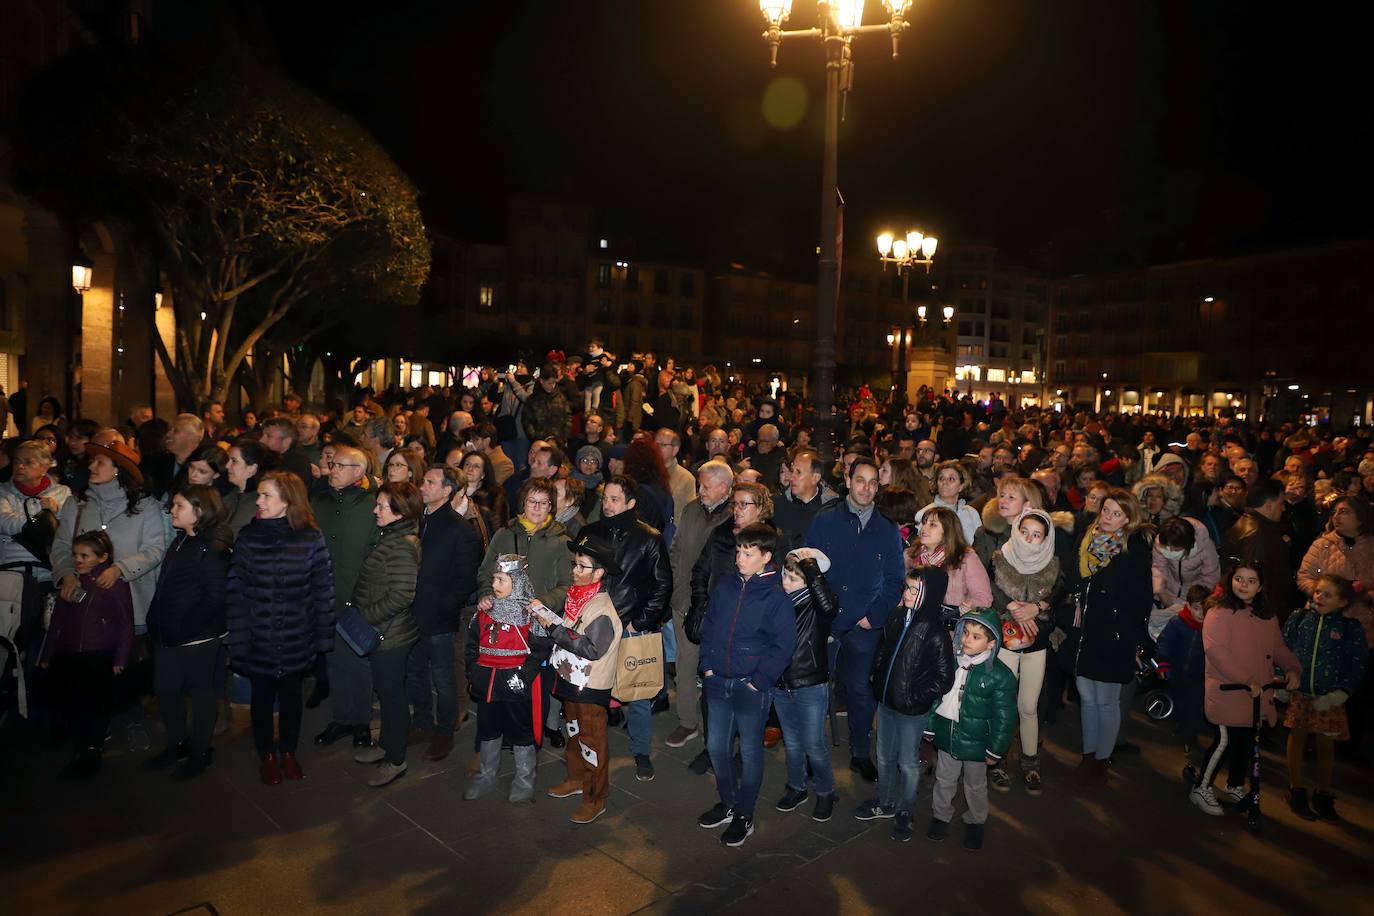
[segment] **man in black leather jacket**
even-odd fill
[[[613,544],[619,574],[605,577],[604,584],[628,636],[658,630],[671,614],[670,599],[673,588],[673,578],[667,548],[659,531],[639,519],[635,510],[638,494],[636,483],[625,475],[615,475],[605,484],[601,506],[603,519],[584,527],[578,539],[590,535],[607,539]],[[652,700],[641,700],[626,704],[632,752],[635,758],[637,779],[650,782],[654,776],[651,760]]]
[[[788,777],[784,793],[775,806],[780,811],[794,811],[807,797],[807,763],[816,784],[816,802],[812,818],[823,823],[832,816],[835,799],[833,771],[824,729],[828,709],[830,673],[828,651],[831,624],[838,610],[838,600],[822,574],[831,564],[823,552],[814,548],[798,548],[788,553],[783,564],[782,584],[795,609],[796,643],[790,663],[779,679],[772,701],[783,731]]]

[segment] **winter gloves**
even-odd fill
[[[1337,690],[1324,694],[1320,695],[1314,698],[1312,702],[1313,709],[1317,711],[1324,711],[1341,706],[1348,698],[1348,692],[1341,690]]]

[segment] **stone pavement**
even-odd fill
[[[1374,853],[1374,783],[1368,770],[1338,768],[1337,787],[1346,824],[1303,824],[1282,802],[1282,761],[1268,756],[1267,830],[1261,837],[1246,833],[1240,813],[1209,819],[1189,805],[1178,775],[1179,752],[1163,728],[1137,720],[1133,736],[1145,753],[1122,761],[1107,787],[1083,794],[1072,789],[1069,770],[1078,758],[1074,708],[1045,737],[1045,790],[1041,798],[993,793],[986,848],[976,855],[961,849],[959,823],[942,846],[923,839],[929,812],[929,783],[923,784],[912,843],[892,842],[889,821],[862,823],[849,815],[870,787],[854,785],[843,747],[834,752],[841,799],[834,820],[822,825],[809,820],[810,804],[789,815],[772,809],[784,781],[782,746],[769,753],[755,835],[739,850],[724,847],[694,819],[715,801],[711,776],[693,776],[685,766],[702,745],[667,750],[661,739],[674,724],[671,713],[655,717],[656,780],[636,782],[624,732],[614,733],[611,810],[592,826],[576,827],[566,821],[577,799],[512,806],[501,796],[476,802],[461,800],[472,725],[460,731],[460,751],[434,766],[412,746],[409,775],[381,791],[365,786],[368,769],[351,762],[352,747],[303,748],[304,783],[260,786],[247,736],[219,740],[216,764],[189,786],[142,771],[116,740],[98,781],[67,785],[54,777],[66,754],[37,744],[11,722],[0,732],[0,845],[6,914],[537,913],[560,907],[571,914],[680,913],[992,912],[1007,913],[1370,912]],[[561,756],[545,749],[537,781],[541,791],[562,779]],[[306,715],[307,736],[324,725],[319,710]],[[512,759],[506,754],[502,781],[508,786]]]

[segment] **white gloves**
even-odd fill
[[[1341,706],[1348,699],[1348,695],[1347,691],[1338,690],[1318,696],[1314,699],[1312,704],[1314,709],[1318,711],[1324,711]]]

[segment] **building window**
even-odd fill
[[[664,268],[657,268],[654,274],[654,292],[658,295],[668,295],[670,292],[670,274],[668,270]]]
[[[608,239],[604,238],[599,239],[599,248],[602,250],[607,250],[609,245]]]
[[[678,311],[678,316],[677,327],[680,329],[690,329],[694,326],[695,320],[695,311],[693,307],[689,305],[680,305]]]
[[[494,287],[490,285],[481,285],[479,288],[478,302],[480,307],[484,309],[490,309],[494,307]]]
[[[992,344],[990,347],[990,357],[995,358],[1000,358],[1005,359],[1008,355],[1008,349],[1006,345],[1002,344]]]
[[[696,293],[695,274],[691,271],[683,271],[680,276],[679,291],[680,295],[686,297],[695,297]]]
[[[639,305],[637,300],[628,300],[624,302],[623,313],[623,323],[637,326],[640,322]]]
[[[611,281],[611,266],[607,263],[600,263],[597,269],[597,284],[598,288],[609,288]]]
[[[658,302],[654,304],[653,321],[653,326],[660,328],[665,328],[670,326],[670,315],[668,305],[663,302]]]
[[[1061,380],[1066,376],[1067,370],[1067,364],[1065,360],[1056,360],[1054,363],[1054,372],[1056,380]]]
[[[607,298],[600,298],[596,320],[600,323],[611,323],[613,320],[613,312],[610,300]]]
[[[996,368],[989,368],[987,371],[987,381],[1000,383],[1006,381],[1006,373],[1004,369]],[[995,347],[992,356],[997,356]]]
[[[639,277],[638,268],[627,266],[625,269],[625,275],[624,286],[626,290],[637,291],[639,288]]]

